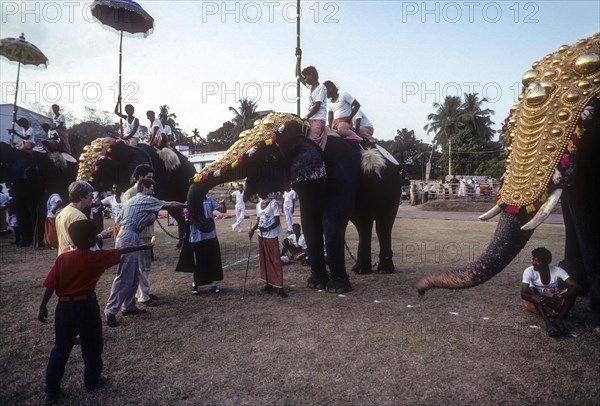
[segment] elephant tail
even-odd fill
[[[48,156],[55,166],[56,167],[61,169],[65,169],[67,166],[67,162],[66,160],[60,152],[53,152],[48,155]]]
[[[160,159],[164,162],[165,167],[169,173],[174,170],[181,165],[181,161],[175,152],[168,148],[164,148],[160,150],[159,155]]]
[[[380,173],[382,169],[386,166],[385,158],[374,148],[370,148],[361,151],[361,169],[363,173],[368,175],[373,173],[380,177]]]

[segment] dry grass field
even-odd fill
[[[530,263],[529,251],[536,246],[545,245],[560,259],[564,238],[562,225],[541,225],[524,252],[504,272],[482,286],[463,291],[432,291],[420,298],[412,286],[423,275],[464,263],[479,253],[488,241],[495,225],[464,221],[397,219],[394,232],[396,273],[388,275],[351,275],[353,290],[344,296],[304,288],[309,269],[298,264],[284,267],[284,280],[290,298],[284,299],[260,292],[255,241],[249,243],[247,234],[232,233],[229,220],[216,220],[226,274],[219,294],[211,294],[206,287],[199,296],[191,296],[191,275],[172,272],[178,256],[174,241],[159,230],[151,279],[152,292],[160,297],[159,305],[140,316],[116,316],[121,325],[115,328],[104,327],[104,372],[109,378],[108,384],[93,393],[85,392],[82,381],[83,365],[79,347],[74,347],[63,382],[63,405],[171,405],[175,404],[264,405],[311,404],[378,405],[493,404],[512,405],[535,404],[558,404],[597,405],[600,398],[600,340],[586,332],[582,321],[588,306],[587,298],[579,299],[568,322],[576,337],[553,339],[546,336],[542,320],[524,310],[519,295],[522,270]],[[41,324],[35,319],[43,291],[42,282],[53,261],[56,251],[23,249],[10,245],[13,236],[0,236],[0,382],[0,405],[40,404],[43,398],[44,371],[54,338],[53,324]],[[111,268],[99,282],[97,292],[101,308],[105,305],[113,278]],[[348,245],[355,251],[357,242],[355,228],[348,226]],[[242,300],[246,259],[251,252],[246,292]],[[56,301],[54,297],[49,306],[52,322]]]

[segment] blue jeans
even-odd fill
[[[68,360],[76,338],[79,333],[83,360],[85,365],[84,376],[84,383],[87,388],[93,388],[97,385],[102,371],[103,363],[101,356],[103,349],[102,325],[99,306],[95,297],[87,300],[59,302],[56,308],[55,317],[55,331],[56,337],[55,344],[51,352],[46,372],[46,380],[45,393],[54,394],[59,392],[62,378],[64,374],[65,366]]]

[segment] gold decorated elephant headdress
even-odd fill
[[[515,214],[519,212],[535,212],[554,190],[568,185],[570,175],[573,171],[578,142],[586,131],[586,123],[589,119],[597,101],[596,96],[600,95],[600,33],[580,41],[571,46],[562,46],[555,52],[532,64],[532,69],[525,72],[522,78],[524,89],[519,97],[520,103],[512,107],[507,127],[504,136],[508,146],[508,154],[504,179],[498,204],[507,211]]]
[[[99,167],[99,161],[106,158],[110,153],[115,144],[125,141],[109,137],[105,137],[103,138],[98,138],[93,140],[90,145],[84,146],[83,151],[79,158],[79,164],[77,178],[78,181],[84,181],[93,182]]]
[[[234,143],[221,158],[204,168],[194,176],[193,181],[195,183],[203,182],[211,178],[218,178],[230,169],[234,169],[240,165],[245,160],[249,158],[259,149],[274,144],[286,128],[286,124],[295,122],[303,126],[302,120],[295,115],[284,113],[270,113],[265,117],[257,121],[252,129],[246,130],[241,134],[239,140]]]

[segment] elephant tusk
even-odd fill
[[[556,189],[549,197],[547,201],[542,205],[532,220],[527,223],[521,227],[521,230],[525,231],[534,229],[544,222],[546,218],[550,215],[553,209],[554,209],[558,202],[562,193],[563,189]]]
[[[494,217],[502,212],[502,211],[499,205],[495,205],[494,207],[487,212],[479,216],[478,218],[483,221],[486,221]]]

